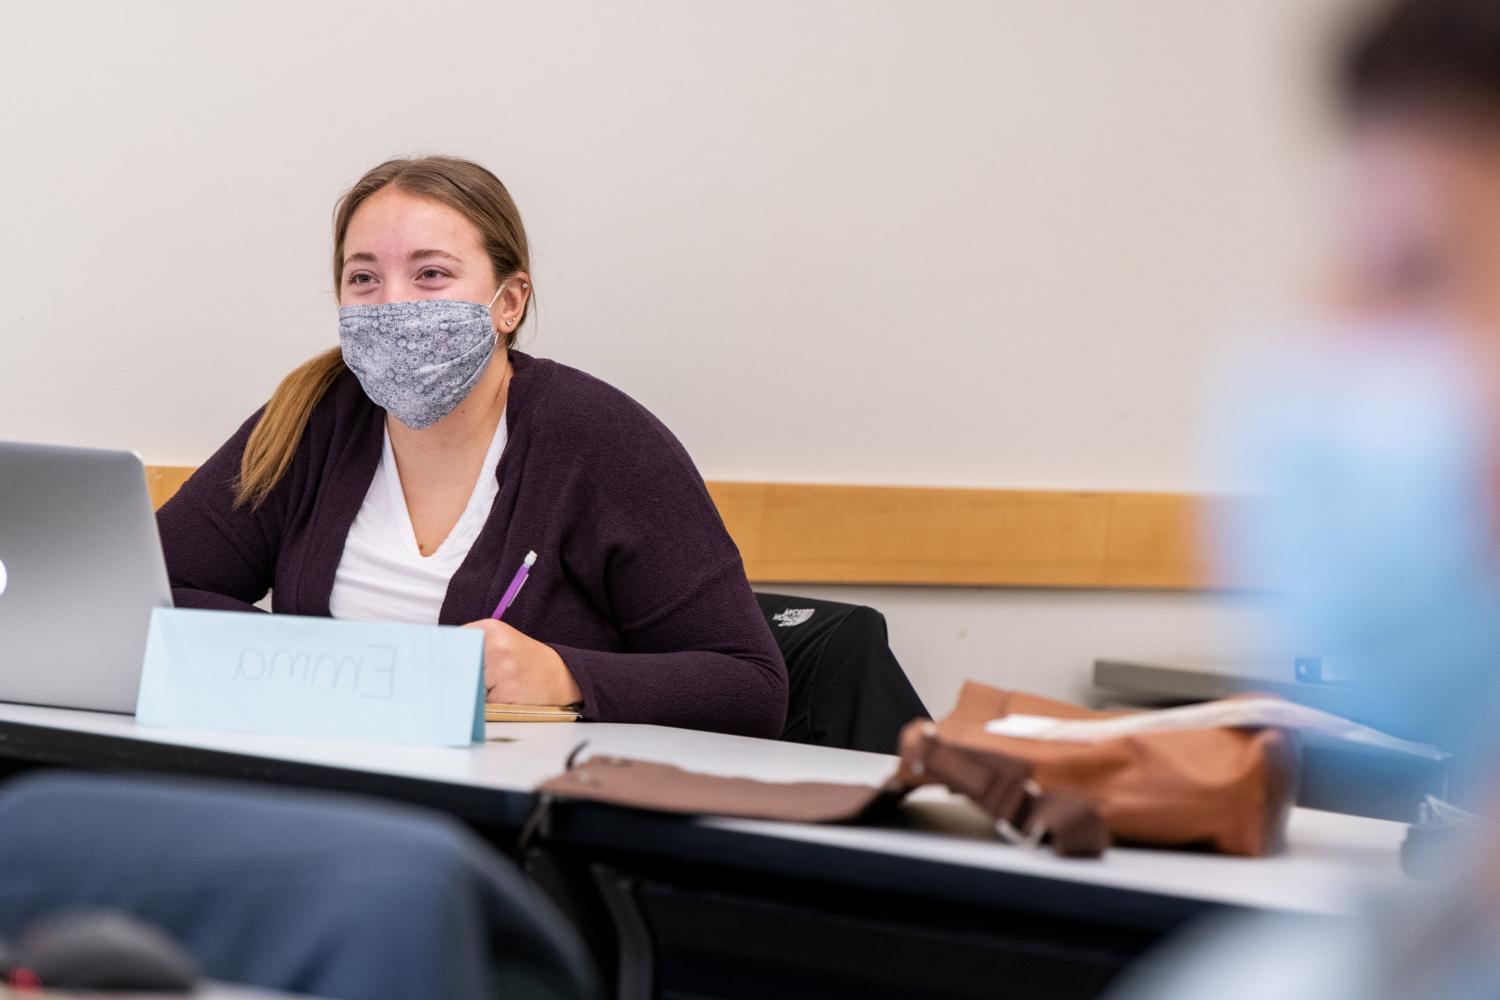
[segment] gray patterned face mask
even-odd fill
[[[489,305],[453,299],[435,299],[347,306],[339,309],[341,351],[346,364],[353,371],[370,399],[413,430],[423,430],[450,414],[468,394],[485,369],[495,349],[497,337],[490,309],[504,287],[504,282]]]

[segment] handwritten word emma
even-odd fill
[[[242,649],[230,680],[234,683],[254,683],[298,686],[350,696],[390,700],[395,697],[397,661],[396,646],[366,645],[359,655],[313,654],[304,650],[247,646]]]

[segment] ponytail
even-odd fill
[[[347,371],[340,348],[335,347],[317,355],[288,374],[277,387],[250,436],[242,458],[240,473],[235,484],[236,506],[249,506],[252,511],[259,507],[284,475],[290,465],[312,411],[338,377]]]

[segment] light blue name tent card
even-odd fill
[[[139,724],[162,727],[443,746],[466,746],[484,738],[483,633],[450,626],[353,622],[314,617],[158,608],[152,612],[136,714]]]

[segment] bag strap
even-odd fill
[[[1030,762],[998,752],[976,750],[942,741],[935,723],[920,719],[905,726],[900,737],[900,767],[896,780],[909,788],[936,782],[971,799],[994,819],[997,834],[1009,843],[1033,848],[1048,838],[1055,852],[1062,856],[1089,857],[1102,855],[1109,845],[1109,832],[1099,809],[1092,801],[1074,793],[1045,791],[1033,780]]]
[[[522,829],[522,845],[546,834],[552,803],[557,800],[584,800],[668,813],[731,816],[799,822],[851,822],[870,818],[917,787],[938,783],[973,800],[993,818],[996,833],[1009,843],[1034,847],[1047,839],[1058,855],[1086,857],[1102,855],[1110,840],[1098,807],[1077,794],[1044,791],[1033,781],[1031,763],[1003,753],[975,750],[942,740],[933,722],[919,719],[902,729],[898,770],[882,787],[811,782],[775,783],[689,772],[668,764],[606,756],[581,757],[582,743],[570,755],[562,773],[537,786],[538,803]]]

